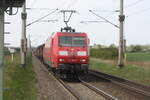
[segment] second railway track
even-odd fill
[[[93,70],[90,70],[90,73],[98,77],[104,78],[108,80],[109,80],[115,84],[128,89],[132,91],[140,94],[146,96],[150,98],[150,87],[148,86],[144,86],[146,85],[139,84],[135,82],[125,79],[111,75],[97,71]]]
[[[82,79],[98,88],[103,90],[104,91],[121,100],[149,100],[150,97],[149,92],[150,94],[149,90],[149,87],[138,84],[134,82],[131,82],[131,81],[120,78],[114,76],[99,72],[92,70],[90,70],[88,75],[84,77],[82,77]]]

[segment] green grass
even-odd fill
[[[134,66],[129,65],[124,67],[125,68],[120,68],[116,66],[109,64],[104,63],[93,59],[91,59],[91,66],[89,66],[93,69],[97,70],[110,74],[121,77],[131,80],[133,80],[146,85],[150,85],[150,68],[149,70],[145,70],[145,69]]]
[[[127,60],[130,61],[150,61],[150,52],[145,52],[143,53],[127,53],[127,54],[126,57],[127,55]]]
[[[4,85],[5,83],[5,88],[6,88],[4,92],[4,100],[37,100],[37,91],[36,84],[35,73],[33,72],[32,63],[32,56],[28,57],[26,68],[21,67],[20,63],[20,59],[19,55],[15,55],[14,62],[12,62],[11,63],[10,58],[9,56],[5,57],[5,79],[4,77],[5,82]]]

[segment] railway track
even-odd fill
[[[58,80],[71,94],[78,100],[92,100],[90,99],[97,100],[118,100],[118,99],[103,91],[95,87],[81,79],[77,80],[64,80],[59,78],[55,76],[54,76],[56,80]],[[43,68],[40,68],[49,75],[52,76],[53,72],[52,74],[52,71],[47,69],[47,67]]]
[[[71,93],[77,100],[91,100],[88,98],[94,99],[92,98],[96,98],[93,100],[118,100],[118,99],[103,91],[99,89],[94,86],[93,86],[90,84],[81,79],[77,80],[65,80],[61,79],[56,76],[55,78]],[[44,70],[48,72],[46,73],[53,74],[50,70],[48,70],[50,71],[46,70]],[[80,89],[83,88],[84,85],[85,86],[84,89]],[[86,92],[89,90],[91,92]],[[90,96],[92,97],[89,97]]]
[[[89,73],[97,77],[106,79],[107,80],[108,80],[113,83],[120,86],[125,88],[131,91],[135,92],[148,98],[150,98],[150,87],[148,86],[142,85],[132,81],[124,79],[119,77],[113,76],[108,74],[93,70],[90,70]]]
[[[118,99],[109,94],[104,91],[103,91],[96,87],[90,84],[79,78],[79,79],[82,83],[83,84],[92,90],[96,92],[101,95],[102,95],[108,100],[118,100]]]
[[[97,100],[118,100],[118,99],[103,91],[82,80],[82,79],[70,81],[65,81],[58,78],[57,78],[60,83],[62,83],[65,88],[69,90],[67,91],[70,91],[77,99],[78,100],[92,100],[90,99]]]

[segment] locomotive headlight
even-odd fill
[[[64,59],[59,59],[60,62],[64,61]]]
[[[59,55],[62,56],[68,56],[68,51],[59,51]]]
[[[79,56],[86,56],[86,51],[78,51],[77,54]]]
[[[82,58],[81,62],[85,62],[87,60],[83,59]]]

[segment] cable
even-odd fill
[[[72,6],[76,4],[78,1],[79,0],[73,0],[67,7],[68,9]]]
[[[104,22],[105,23],[107,21],[81,21],[79,22],[84,24],[91,23],[99,23]]]
[[[60,8],[58,9],[62,9],[65,5],[67,2],[67,0],[64,0],[61,5],[60,3],[58,7]]]
[[[133,3],[126,6],[125,9],[136,5],[137,4],[145,0],[138,0]]]
[[[100,18],[112,25],[116,27],[117,28],[118,28],[120,27],[116,25],[105,18],[95,13],[91,10],[88,11]]]
[[[38,22],[52,22],[54,23],[59,20],[57,19],[53,20],[42,20]]]
[[[114,12],[119,12],[119,10],[93,10],[91,11],[98,12],[111,12],[109,13]]]
[[[51,12],[44,16],[26,25],[26,27],[27,27],[41,20],[42,19],[43,19],[48,16],[56,12],[58,9],[54,10],[56,11]]]
[[[150,8],[145,8],[145,9],[138,11],[128,15],[127,17],[134,15],[140,14],[150,10]]]
[[[33,0],[33,2],[31,4],[31,9],[33,7],[37,0]]]
[[[26,10],[53,10],[57,8],[55,8],[26,8]]]

